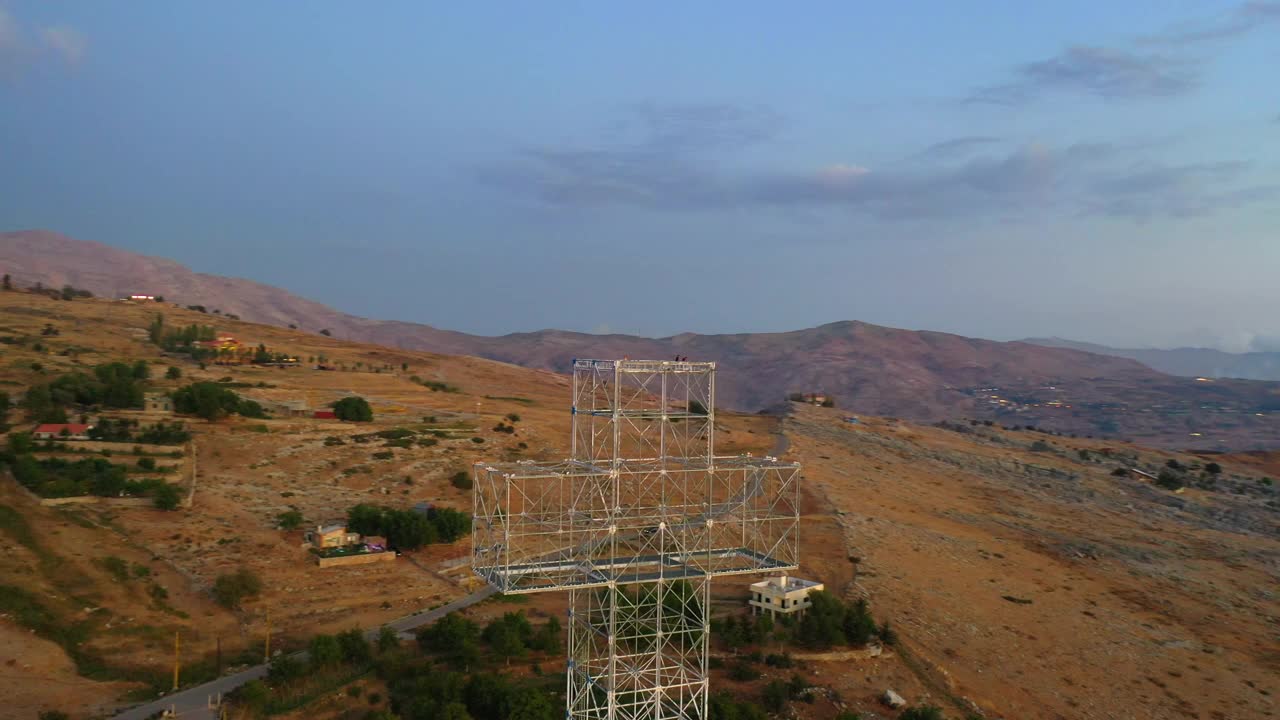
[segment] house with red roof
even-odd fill
[[[86,424],[62,423],[60,424],[42,424],[37,426],[32,433],[33,438],[44,440],[90,440],[88,433],[93,426]]]

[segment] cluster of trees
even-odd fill
[[[0,466],[6,466],[19,483],[39,496],[52,498],[85,496],[114,497],[126,496],[150,497],[157,509],[176,510],[180,501],[180,494],[176,488],[159,478],[130,480],[126,465],[112,463],[102,458],[90,458],[75,460],[60,458],[38,458],[32,454],[34,446],[28,433],[14,433],[9,436],[6,449],[0,453]]]
[[[255,364],[265,364],[281,362],[285,362],[292,357],[286,353],[276,352],[269,351],[265,345],[260,343],[254,351],[251,362]]]
[[[18,482],[42,497],[67,497],[91,495],[106,497],[115,497],[123,494],[128,480],[126,467],[100,458],[91,458],[72,461],[60,458],[37,458],[29,453],[16,456],[10,465],[10,471]]]
[[[410,550],[434,543],[451,543],[469,533],[471,529],[471,516],[466,513],[446,508],[430,508],[425,514],[410,510],[402,510],[365,504],[361,504],[348,509],[347,528],[363,535],[380,535],[387,538],[389,545],[397,549]]]
[[[198,347],[195,343],[216,340],[216,331],[213,326],[193,324],[182,327],[171,328],[166,325],[163,314],[157,313],[148,329],[149,338],[152,343],[170,352],[177,352],[189,354],[196,360],[212,356],[213,352],[205,348]]]
[[[28,289],[33,293],[47,296],[51,298],[70,301],[79,298],[93,298],[92,292],[69,285],[64,285],[61,289],[47,288],[38,282]],[[3,278],[3,290],[13,290],[11,275],[6,274]]]
[[[499,674],[486,672],[467,675],[458,672],[434,670],[412,661],[380,663],[379,674],[387,681],[393,710],[401,720],[558,720],[564,713],[559,690],[564,681],[556,679],[542,687],[526,682],[518,682]]]
[[[114,442],[132,442],[161,445],[180,445],[190,440],[191,434],[183,423],[176,422],[172,423],[159,422],[143,428],[138,421],[129,419],[100,418],[95,426],[88,431],[89,437],[94,440]]]
[[[1196,467],[1189,467],[1183,464],[1176,459],[1169,459],[1158,474],[1155,484],[1166,489],[1174,491],[1188,485],[1193,484],[1203,489],[1213,489],[1216,480],[1223,470],[1219,463],[1213,462],[1208,463],[1195,474]]]
[[[794,637],[801,643],[813,648],[826,648],[834,644],[863,645],[878,637],[883,643],[892,645],[897,639],[887,620],[883,625],[877,626],[864,599],[846,605],[840,598],[824,590],[808,594],[811,605],[797,625]]]
[[[69,406],[118,408],[139,408],[143,407],[145,383],[151,371],[146,361],[140,360],[134,363],[114,362],[94,366],[92,375],[77,371],[61,376],[48,383],[31,386],[22,403],[32,420],[42,423],[64,423],[68,421],[67,410]]]
[[[728,649],[736,649],[744,646],[760,644],[768,641],[774,630],[773,618],[766,614],[756,616],[743,616],[731,615],[721,619],[712,619],[712,626],[713,636],[719,639]]]
[[[332,404],[335,417],[341,420],[353,422],[368,422],[373,420],[373,413],[370,405],[364,398],[357,396],[350,396],[341,399]]]
[[[173,392],[173,406],[177,412],[195,415],[209,421],[219,420],[230,414],[237,414],[249,418],[264,418],[267,414],[260,404],[255,401],[242,398],[232,391],[217,383],[209,382],[196,382],[181,388]]]
[[[554,617],[536,628],[522,612],[508,612],[492,621],[482,629],[475,623],[456,611],[419,631],[417,638],[419,645],[424,652],[437,655],[466,669],[479,660],[481,642],[496,655],[509,663],[512,658],[521,657],[531,650],[547,654],[560,653],[561,624]]]

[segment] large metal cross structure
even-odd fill
[[[571,456],[560,462],[476,463],[474,470],[473,572],[503,593],[569,591],[566,719],[575,720],[669,720],[707,717],[710,583],[714,577],[791,569],[798,567],[799,465],[769,457],[715,456],[715,362],[576,359],[573,363]]]

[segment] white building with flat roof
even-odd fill
[[[754,583],[750,587],[751,596],[748,603],[754,615],[767,611],[772,615],[801,612],[810,607],[809,592],[822,591],[824,587],[823,583],[782,575]]]

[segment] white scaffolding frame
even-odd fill
[[[589,720],[706,718],[708,691],[709,590],[712,577],[797,568],[800,465],[769,458],[715,456],[715,362],[574,360],[572,455],[562,462],[477,463],[474,470],[473,570],[504,594],[569,590],[567,718]]]

